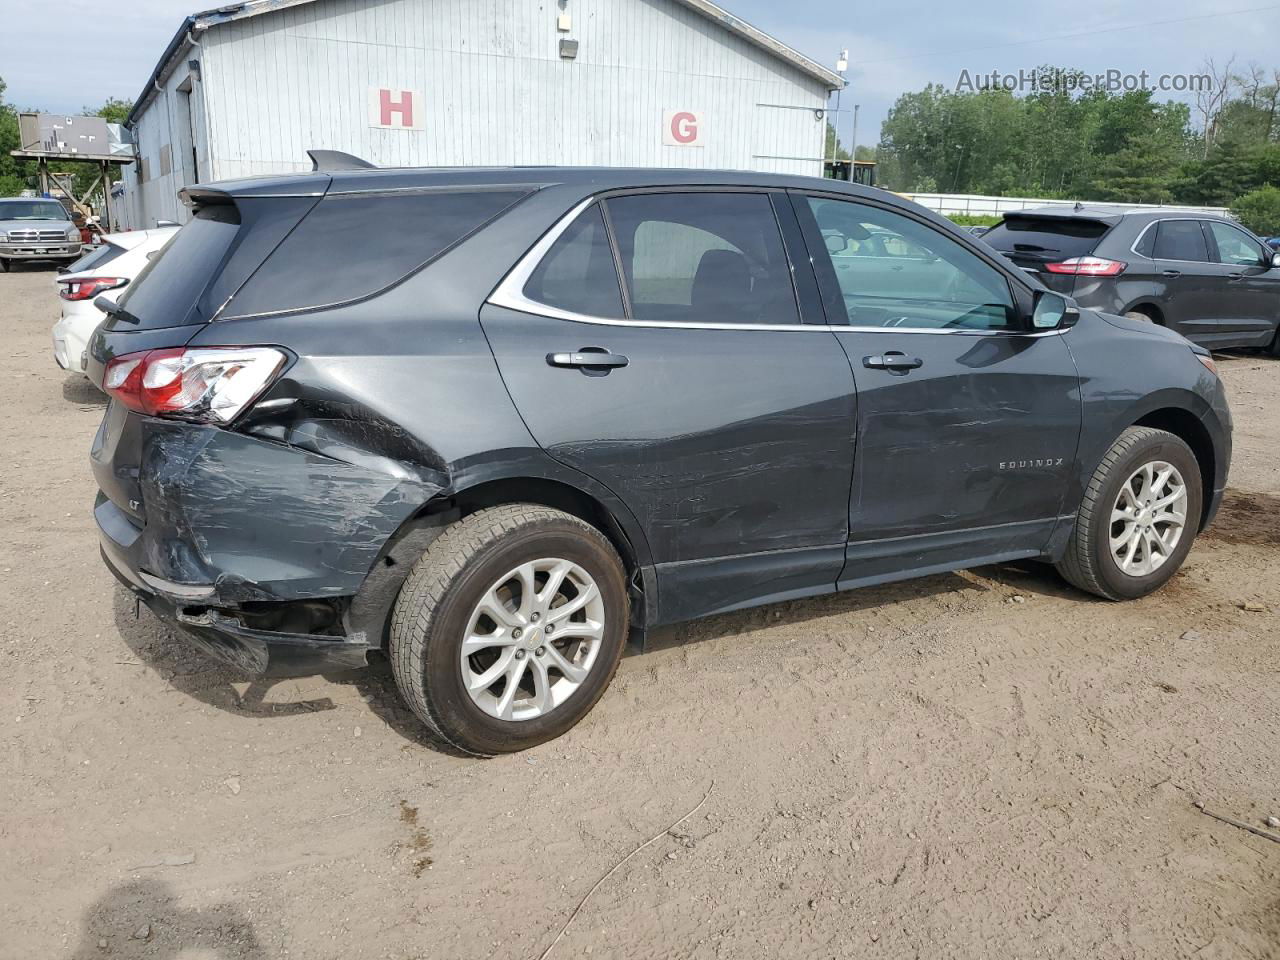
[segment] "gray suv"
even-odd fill
[[[45,260],[68,264],[79,258],[82,246],[80,229],[75,225],[61,203],[53,199],[0,198],[0,272],[6,271],[13,260]]]
[[[1280,357],[1280,254],[1234,221],[1206,214],[1077,206],[1053,207],[1010,213],[982,239],[1049,287],[1074,298],[1080,306],[1161,324],[1208,348],[1261,347]]]
[[[585,716],[610,682],[626,642],[661,624],[976,565],[1031,558],[1053,564],[1076,587],[1114,601],[1143,596],[1172,578],[1220,503],[1231,453],[1231,416],[1209,352],[1160,327],[1079,309],[949,222],[883,191],[827,180],[750,173],[645,169],[357,169],[341,158],[333,170],[188,188],[193,218],[114,304],[90,343],[89,375],[112,397],[91,450],[102,555],[117,577],[158,615],[206,650],[249,671],[281,676],[353,667],[385,655],[408,705],[448,743],[479,754],[518,750],[559,735]]]

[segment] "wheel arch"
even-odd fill
[[[1178,436],[1191,448],[1199,467],[1202,483],[1202,496],[1206,505],[1213,494],[1216,474],[1216,453],[1211,435],[1201,419],[1187,409],[1178,407],[1166,407],[1149,412],[1131,425],[1160,429]],[[1202,510],[1199,529],[1203,530],[1208,518],[1208,510]]]
[[[352,600],[345,619],[348,632],[365,631],[373,644],[386,648],[390,614],[401,588],[414,564],[448,525],[482,509],[514,503],[529,503],[559,509],[599,529],[616,549],[624,565],[632,603],[632,625],[642,643],[649,612],[657,608],[656,579],[642,530],[620,502],[607,502],[608,492],[601,495],[557,477],[521,475],[489,477],[465,486],[437,494],[414,513],[391,535],[357,595]]]
[[[1124,312],[1126,313],[1133,312],[1142,313],[1148,316],[1152,322],[1160,326],[1166,326],[1165,316],[1161,308],[1155,303],[1145,300],[1140,300],[1127,306]]]

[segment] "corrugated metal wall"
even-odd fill
[[[348,151],[382,165],[569,164],[731,168],[821,175],[821,161],[783,158],[821,157],[824,124],[813,112],[826,103],[827,90],[820,82],[673,0],[568,0],[572,31],[556,30],[560,5],[550,0],[326,0],[215,26],[200,36],[201,85],[207,114],[208,162],[200,176],[220,179],[309,169],[304,150],[314,147]],[[423,130],[378,129],[369,123],[369,87],[421,90],[426,110]],[[703,147],[663,145],[664,114],[685,109],[701,114]],[[151,144],[157,113],[164,128],[162,97],[157,99],[138,123],[140,143]],[[557,45],[565,36],[580,43],[576,60],[561,59]],[[149,208],[155,192],[177,187],[157,185],[144,193]]]
[[[188,213],[178,198],[178,192],[189,183],[211,178],[206,130],[207,126],[202,87],[197,78],[190,75],[186,62],[182,62],[166,79],[133,131],[138,161],[124,168],[126,217],[124,225],[134,229],[149,229],[158,220],[186,221]]]

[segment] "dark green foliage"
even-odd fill
[[[959,193],[1146,203],[1188,203],[1227,206],[1236,198],[1267,184],[1280,185],[1280,83],[1267,84],[1256,70],[1253,78],[1234,78],[1237,99],[1229,99],[1214,119],[1207,150],[1204,136],[1192,129],[1189,105],[1176,101],[1158,102],[1150,91],[1115,93],[1093,90],[1083,93],[1059,83],[1021,96],[1002,89],[952,91],[935,84],[900,97],[884,122],[878,151],[880,184],[898,191]],[[1039,71],[1067,79],[1079,73],[1069,68],[1043,67]]]
[[[1260,236],[1267,237],[1280,235],[1280,188],[1273,186],[1265,186],[1238,197],[1231,206],[1231,212],[1246,226]]]

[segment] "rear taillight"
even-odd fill
[[[75,280],[59,280],[58,282],[62,288],[59,292],[60,298],[70,301],[80,301],[92,299],[106,290],[114,289],[123,286],[128,283],[128,279],[109,277],[95,277]]]
[[[229,423],[249,407],[275,379],[289,358],[282,351],[269,347],[170,348],[125,355],[107,362],[102,389],[129,408],[146,415],[213,423]]]
[[[1103,277],[1120,275],[1127,267],[1127,263],[1103,258],[1089,256],[1073,258],[1060,262],[1044,264],[1044,269],[1051,273],[1087,276],[1099,276]]]

